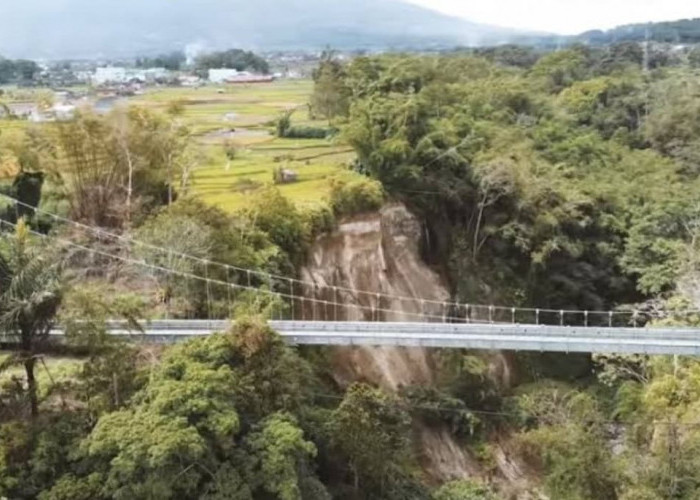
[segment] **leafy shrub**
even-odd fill
[[[254,191],[258,189],[264,185],[260,182],[249,178],[242,178],[231,185],[231,189],[235,192],[249,192]]]
[[[408,403],[416,418],[427,424],[436,426],[447,425],[452,433],[462,438],[471,438],[478,432],[481,422],[475,414],[469,410],[463,401],[437,389],[418,386],[403,388],[400,394]]]
[[[190,273],[201,275],[207,274],[209,278],[221,281],[233,281],[248,284],[246,273],[235,273],[222,266],[206,266],[202,263],[179,257],[178,254],[187,254],[245,268],[262,270],[275,274],[288,274],[292,272],[289,255],[275,244],[264,229],[270,227],[275,229],[274,237],[282,238],[287,226],[278,224],[269,211],[275,212],[272,207],[256,218],[257,211],[242,213],[237,217],[230,216],[221,210],[192,198],[183,198],[153,217],[135,231],[135,237],[156,246],[173,250],[172,254],[159,251],[150,251],[145,247],[139,247],[136,254],[148,262]],[[230,314],[230,295],[226,287],[206,287],[203,282],[194,282],[190,280],[174,280],[162,274],[155,275],[161,286],[161,300],[171,315],[194,317],[215,314],[221,316]],[[256,190],[261,184],[253,180],[242,179],[232,185],[231,190]],[[296,225],[297,214],[292,210],[290,217]],[[260,189],[261,196],[265,196],[266,190]],[[261,284],[254,280],[256,286]]]
[[[380,208],[384,202],[385,198],[383,188],[379,182],[368,178],[362,178],[350,180],[340,179],[336,178],[331,180],[330,204],[333,211],[337,216],[349,215],[376,210]]]
[[[285,137],[288,131],[291,126],[291,117],[293,113],[293,110],[287,110],[282,113],[275,123],[276,131],[276,135],[279,137]]]
[[[432,500],[495,500],[495,496],[487,486],[471,480],[460,480],[447,483],[434,492],[432,496]]]
[[[386,494],[396,480],[394,476],[396,466],[409,452],[410,415],[399,404],[395,397],[365,384],[355,382],[347,391],[341,403],[332,413],[329,422],[332,446],[337,455],[347,459],[354,477],[354,484],[368,491],[378,490]],[[385,498],[397,498],[387,494]]]
[[[565,384],[553,382],[542,382],[521,389],[522,394],[516,398],[520,412],[528,423],[528,429],[517,436],[516,443],[519,453],[543,472],[543,486],[550,497],[564,500],[571,499],[593,498],[604,500],[615,498],[616,472],[613,466],[613,457],[607,444],[602,413],[597,400],[588,393],[571,388]]]
[[[283,137],[297,139],[324,139],[332,136],[337,133],[337,129],[321,127],[301,126],[294,126],[287,129]]]
[[[282,113],[274,123],[277,136],[282,138],[303,139],[324,139],[332,136],[338,133],[338,129],[330,127],[296,126],[292,126],[292,122],[291,118],[295,110],[287,110]]]
[[[284,251],[292,263],[299,263],[305,254],[308,242],[308,237],[302,214],[297,210],[294,204],[281,194],[278,189],[272,187],[261,190],[249,206],[240,214],[253,225],[267,234],[270,240]]]
[[[310,237],[313,238],[321,234],[331,232],[335,228],[336,222],[334,214],[330,207],[324,205],[317,208],[310,209],[304,213],[307,222],[308,230]]]
[[[236,145],[231,141],[226,141],[223,146],[224,148],[224,153],[226,157],[229,161],[232,161],[236,159],[238,153],[238,149]]]
[[[180,116],[185,112],[186,101],[183,99],[177,99],[169,102],[167,106],[167,113],[172,116]]]

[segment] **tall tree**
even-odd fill
[[[195,62],[196,71],[202,76],[206,76],[208,69],[225,68],[235,69],[239,71],[252,71],[265,74],[269,73],[269,66],[267,61],[262,57],[250,51],[246,51],[239,49],[232,49],[220,52],[214,52],[200,56]]]
[[[162,115],[140,108],[132,108],[128,110],[117,110],[110,116],[106,118],[87,113],[80,113],[74,121],[59,124],[58,140],[61,158],[55,173],[57,177],[64,181],[70,196],[74,217],[101,226],[120,226],[131,221],[132,213],[147,212],[161,204],[173,201],[176,196],[174,185],[181,173],[189,171],[197,158],[191,153],[191,136],[187,128]]]
[[[36,418],[38,412],[38,399],[35,373],[36,357],[42,346],[47,342],[63,293],[60,260],[44,246],[31,241],[29,232],[24,222],[20,219],[14,234],[3,238],[0,250],[0,329],[9,339],[17,360],[23,364],[26,372],[28,396],[30,401],[31,415]]]
[[[136,61],[136,66],[142,68],[161,67],[173,71],[179,71],[186,62],[186,55],[181,51],[175,51],[173,52],[159,55],[155,57],[148,57],[138,58]]]
[[[700,47],[695,46],[688,54],[688,60],[691,67],[695,68],[699,68],[700,66]]]
[[[398,406],[395,399],[379,390],[363,384],[355,384],[349,388],[342,403],[332,414],[330,425],[333,443],[337,450],[347,458],[354,481],[355,489],[376,487],[383,488],[392,468],[403,461],[408,453],[408,435],[410,431],[410,419],[406,411]]]
[[[345,69],[341,62],[337,59],[332,51],[326,51],[323,55],[319,66],[314,72],[314,90],[311,99],[311,107],[314,112],[327,119],[331,123],[334,117],[348,114],[350,99],[350,90],[345,83]]]

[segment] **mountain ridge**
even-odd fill
[[[319,49],[329,45],[339,49],[405,48],[492,44],[507,40],[519,32],[514,30],[475,23],[399,0],[354,0],[348,3],[338,3],[321,0],[257,0],[253,2],[241,0],[122,0],[117,4],[111,0],[26,0],[15,5],[0,17],[0,54],[9,57],[45,58],[110,57],[129,57],[179,49],[196,44],[212,49],[235,47],[259,50]]]
[[[665,43],[694,44],[700,43],[700,18],[689,18],[675,20],[654,22],[625,24],[606,30],[590,30],[574,35],[528,35],[514,38],[515,42],[529,45],[552,46],[559,46],[569,44],[581,43],[589,45],[604,45],[621,42],[642,42],[646,40],[654,42]]]

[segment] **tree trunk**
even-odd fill
[[[127,198],[127,228],[131,230],[132,208],[133,186],[133,172],[134,170],[133,163],[130,152],[127,145],[126,150],[128,169],[128,175]]]
[[[35,366],[35,359],[33,356],[29,355],[24,362],[27,380],[27,387],[30,399],[31,415],[34,419],[38,414],[38,402],[37,387],[34,370]]]
[[[168,206],[172,205],[173,199],[173,177],[172,154],[168,154],[167,161],[167,165],[168,187]]]
[[[478,245],[478,239],[485,207],[486,205],[486,195],[484,195],[484,199],[482,201],[479,205],[479,211],[475,229],[474,230],[473,246],[472,255],[472,260],[475,264],[477,260],[477,255],[479,250]]]
[[[117,409],[120,405],[119,388],[118,384],[117,373],[113,371],[112,377],[114,396],[114,405]]]

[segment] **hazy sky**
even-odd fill
[[[479,22],[509,27],[569,34],[573,34],[596,28],[609,28],[622,24],[696,17],[700,17],[700,1],[696,0],[408,0],[414,3]]]

